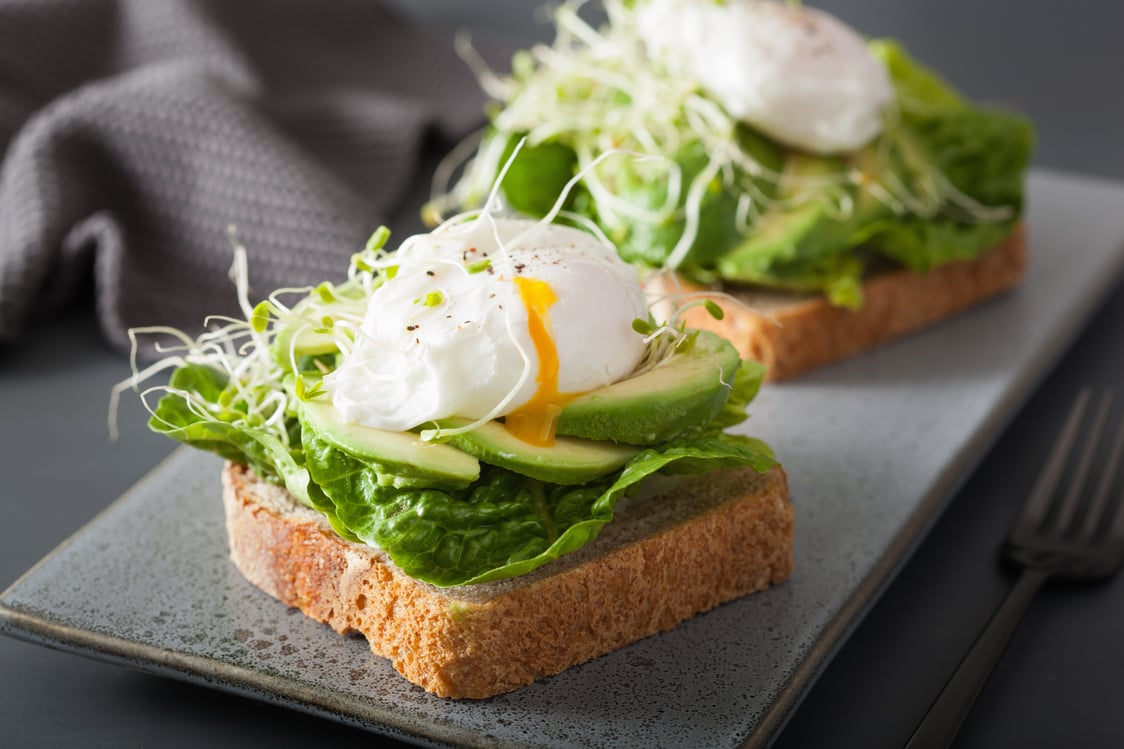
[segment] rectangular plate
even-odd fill
[[[1038,171],[1031,178],[1029,220],[1031,269],[1023,287],[944,323],[790,383],[768,386],[754,405],[750,428],[773,445],[789,472],[797,519],[796,572],[788,583],[721,607],[676,628],[515,692],[485,701],[457,702],[435,698],[403,680],[359,638],[342,637],[274,601],[245,582],[228,561],[219,494],[219,460],[184,449],[177,453],[0,596],[0,629],[17,637],[235,692],[430,745],[529,746],[755,746],[767,744],[834,652],[1031,390],[1084,324],[1124,265],[1124,185]]]

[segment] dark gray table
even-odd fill
[[[1073,394],[1082,383],[1113,384],[1124,394],[1124,284],[1118,284],[1102,308],[980,464],[915,554],[831,662],[775,744],[779,747],[899,747],[1011,582],[996,563],[996,547],[1022,498],[1011,487],[1010,476],[1024,475],[1061,420]],[[1124,179],[1124,97],[1117,79],[1124,66],[1124,14],[1112,4],[1091,0],[1070,2],[849,0],[829,5],[867,33],[895,35],[973,96],[1007,102],[1034,116],[1040,132],[1039,164]],[[104,422],[108,392],[127,372],[126,359],[101,341],[87,301],[61,319],[41,321],[28,341],[0,349],[0,412],[4,428],[0,464],[3,521],[0,525],[0,589],[7,585],[97,513],[171,450],[171,444],[144,431],[140,408],[129,400],[122,409],[120,442],[109,443]],[[275,707],[2,638],[0,642],[0,745],[16,747],[105,746],[369,746],[378,737]],[[958,746],[1124,746],[1124,582],[1124,578],[1084,590],[1049,589],[1038,599],[960,736]],[[509,0],[477,8],[433,0],[417,9],[422,16],[486,24],[510,33],[542,36],[546,31],[527,26],[531,4]]]

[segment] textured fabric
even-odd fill
[[[0,0],[0,340],[16,339],[35,319],[94,282],[99,320],[110,341],[124,346],[128,327],[161,324],[197,331],[205,314],[234,312],[234,294],[227,275],[232,259],[229,225],[249,252],[252,286],[260,291],[342,277],[350,256],[395,207],[414,174],[423,138],[431,131],[451,142],[483,123],[482,94],[447,34],[410,26],[373,0]]]

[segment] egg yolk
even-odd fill
[[[536,380],[538,388],[530,400],[505,417],[505,425],[508,431],[522,441],[539,446],[548,447],[554,444],[557,422],[564,400],[558,391],[559,360],[551,329],[549,309],[558,299],[547,282],[525,277],[518,277],[514,279],[528,314],[528,331],[538,356],[539,368]]]

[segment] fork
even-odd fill
[[[1089,387],[1080,391],[1055,445],[1023,508],[1015,519],[1001,551],[1004,559],[1022,569],[1020,576],[913,733],[905,749],[926,749],[949,746],[1002,654],[1028,606],[1043,584],[1052,579],[1071,581],[1105,579],[1115,574],[1124,562],[1124,492],[1112,493],[1118,466],[1124,456],[1124,425],[1117,429],[1114,440],[1104,435],[1113,397],[1111,391],[1104,392],[1091,419],[1085,419],[1092,396]],[[1098,455],[1104,458],[1092,493],[1087,488]],[[1083,430],[1086,438],[1078,439]]]

